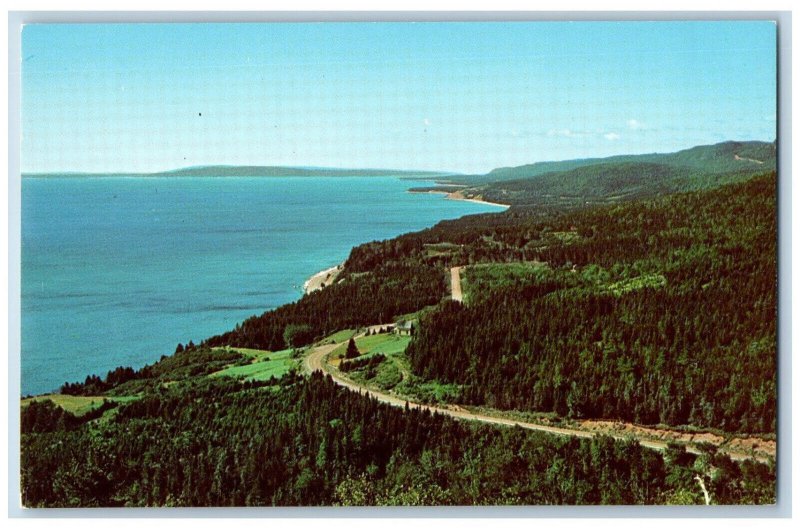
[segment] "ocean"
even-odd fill
[[[445,199],[440,195],[407,193],[409,187],[431,184],[392,177],[106,177],[23,178],[22,188],[21,394],[53,392],[65,381],[82,381],[88,374],[102,375],[120,365],[139,367],[172,353],[179,342],[198,341],[228,330],[247,317],[301,298],[303,282],[312,274],[346,260],[352,246],[432,226],[438,221],[480,212],[501,211],[497,206]]]

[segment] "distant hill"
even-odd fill
[[[726,142],[714,145],[699,146],[673,153],[661,154],[630,155],[551,162],[543,162],[515,167],[496,169],[484,175],[451,178],[450,181],[468,184],[460,193],[469,198],[481,198],[513,205],[575,207],[590,204],[659,196],[666,193],[707,189],[745,180],[753,175],[776,169],[776,144],[752,141],[748,142]]]
[[[221,165],[219,166],[212,166],[192,167],[157,173],[154,173],[150,176],[328,176],[332,177],[343,176],[436,176],[446,174],[441,172],[382,169],[355,169],[312,167],[253,166],[231,166]]]
[[[672,153],[656,153],[636,155],[621,155],[603,158],[590,158],[560,161],[548,161],[512,167],[497,168],[484,175],[475,175],[463,177],[453,177],[453,181],[463,181],[463,183],[478,184],[535,177],[546,173],[561,172],[592,165],[611,163],[650,163],[702,169],[706,172],[718,173],[738,170],[750,163],[757,172],[774,169],[776,157],[776,144],[757,141],[739,142],[729,141],[713,145],[698,146]],[[765,163],[760,164],[751,160]]]
[[[228,177],[246,176],[255,177],[275,177],[296,176],[307,177],[376,176],[429,177],[441,176],[450,173],[426,171],[399,170],[387,169],[354,169],[311,167],[255,166],[241,166],[218,165],[214,166],[203,166],[182,168],[173,170],[151,173],[83,173],[79,172],[65,173],[31,173],[23,174],[24,177],[47,177],[51,178],[64,177],[93,177],[116,176],[156,177],[181,177],[185,176]]]

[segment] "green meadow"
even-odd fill
[[[240,378],[257,381],[268,380],[273,377],[280,378],[297,365],[297,361],[292,357],[292,350],[290,349],[274,352],[264,351],[253,349],[245,349],[237,348],[236,350],[253,359],[251,364],[232,366],[222,370],[213,373],[208,376],[215,377],[222,376]]]

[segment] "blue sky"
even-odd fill
[[[75,171],[155,171],[186,166],[222,164],[405,168],[485,172],[492,168],[541,161],[627,153],[662,152],[731,139],[774,140],[776,132],[776,27],[772,22],[611,22],[222,24],[28,25],[22,35],[22,167],[24,172]]]

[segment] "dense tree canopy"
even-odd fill
[[[694,476],[705,478],[715,503],[768,503],[774,501],[774,467],[750,462],[740,465],[712,452],[699,458],[676,449],[668,459],[635,443],[599,437],[590,440],[558,437],[516,429],[477,426],[424,412],[393,408],[339,387],[318,374],[306,379],[287,376],[278,383],[241,383],[235,380],[209,379],[171,386],[120,407],[116,414],[76,427],[63,427],[57,418],[52,426],[25,430],[22,441],[22,499],[25,506],[126,506],[395,505],[590,504],[616,504],[701,503],[703,498]],[[31,423],[27,415],[41,412],[29,406],[23,410],[23,424]]]

